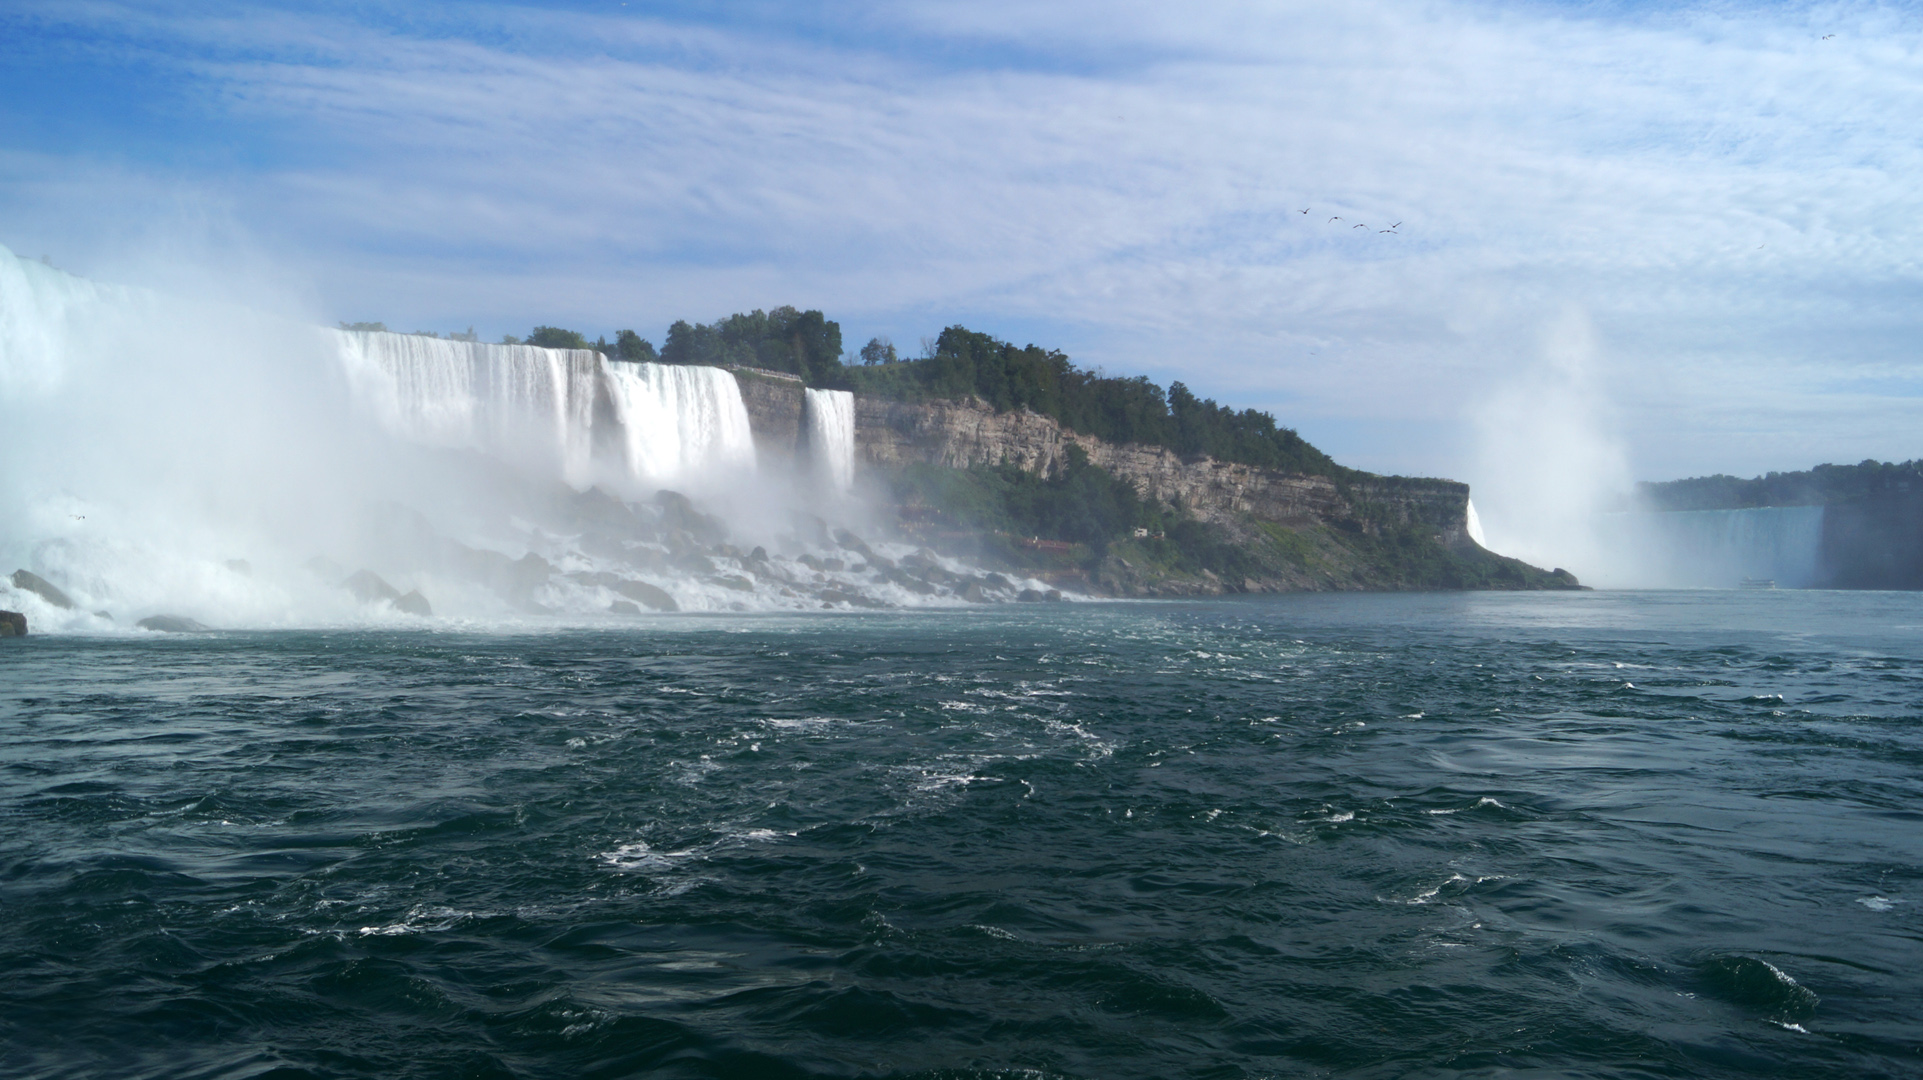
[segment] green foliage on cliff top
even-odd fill
[[[526,340],[525,344],[545,348],[571,350],[585,350],[593,347],[582,334],[576,331],[549,326],[536,326]]]
[[[841,333],[839,323],[826,319],[820,310],[801,311],[789,305],[764,312],[738,313],[709,324],[692,324],[680,320],[671,325],[660,355],[661,361],[670,364],[749,366],[798,375],[812,386],[841,387],[847,385],[841,358]]]
[[[630,329],[625,329],[617,332],[615,346],[615,355],[618,359],[631,362],[653,362],[659,359],[653,344]]]
[[[1207,455],[1217,459],[1301,473],[1342,477],[1351,474],[1290,429],[1279,427],[1272,415],[1252,409],[1237,411],[1197,397],[1178,381],[1165,390],[1145,377],[1119,378],[1075,366],[1065,354],[1031,345],[1019,347],[958,325],[944,329],[927,358],[902,362],[873,364],[843,369],[842,384],[861,393],[911,400],[980,397],[998,410],[1027,409],[1056,419],[1071,430],[1113,442],[1164,446],[1184,455]]]
[[[1823,464],[1803,472],[1773,472],[1749,480],[1722,474],[1658,483],[1638,483],[1637,496],[1646,507],[1661,510],[1713,510],[1784,506],[1809,506],[1845,502],[1889,491],[1923,490],[1923,459],[1891,464],[1867,459],[1855,465]]]

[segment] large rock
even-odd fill
[[[653,585],[639,581],[618,580],[607,583],[607,587],[612,591],[657,611],[674,612],[679,610],[678,604],[669,593]]]
[[[367,569],[361,569],[341,582],[360,602],[369,603],[385,600],[391,602],[398,601],[402,594],[378,575]]]
[[[427,599],[417,590],[412,590],[393,601],[395,609],[404,613],[417,616],[425,617],[433,615],[431,606]]]
[[[155,632],[172,633],[189,633],[210,632],[211,628],[192,619],[177,615],[159,614],[139,620],[136,624],[138,628]]]
[[[533,599],[534,591],[549,583],[553,572],[552,564],[539,555],[531,552],[516,560],[496,551],[469,547],[450,540],[444,547],[446,565],[455,572],[485,585],[518,607],[529,610],[539,610]]]
[[[676,491],[662,489],[655,495],[655,502],[661,508],[663,529],[669,531],[679,530],[686,533],[695,541],[705,546],[712,547],[723,542],[728,536],[726,526],[719,519],[696,510],[688,497]]]
[[[24,614],[10,611],[0,611],[0,638],[9,637],[22,637],[27,636],[27,622]]]
[[[15,587],[35,594],[54,606],[64,609],[71,609],[75,606],[72,600],[61,590],[43,578],[25,569],[18,569],[11,575],[11,582]]]

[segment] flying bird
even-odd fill
[[[1366,224],[1357,224],[1352,226],[1352,228],[1367,228]]]
[[[1835,34],[1827,34],[1822,37],[1821,40],[1829,40],[1834,38]]]
[[[1331,217],[1328,221],[1332,222],[1340,220],[1340,217]]]
[[[1381,233],[1392,233],[1395,231],[1392,229],[1386,229],[1378,231]]]
[[[1305,215],[1310,211],[1307,207],[1299,212]]]
[[[1403,223],[1399,221],[1391,226],[1390,229],[1398,228]]]

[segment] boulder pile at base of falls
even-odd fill
[[[582,491],[556,487],[543,496],[548,502],[491,531],[497,545],[514,530],[522,535],[504,551],[469,544],[443,534],[424,515],[393,503],[381,508],[369,531],[383,573],[420,575],[456,593],[465,585],[478,586],[514,610],[535,615],[604,614],[632,616],[689,611],[851,609],[1014,602],[1025,589],[1047,590],[1046,583],[987,572],[916,545],[869,541],[803,511],[790,514],[787,523],[749,537],[738,536],[735,524],[685,494],[664,488],[645,500],[625,501],[597,487]],[[348,578],[348,587],[367,602],[389,601],[400,607],[399,592],[369,569]]]

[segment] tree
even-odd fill
[[[860,356],[865,367],[899,362],[896,347],[885,337],[874,337],[861,349]]]
[[[800,311],[790,305],[764,312],[760,308],[748,313],[738,313],[704,326],[677,320],[670,328],[660,354],[663,363],[755,367],[798,375],[813,386],[837,386],[845,382],[839,323],[827,319],[819,310]]]
[[[615,344],[615,356],[620,360],[632,362],[655,362],[658,358],[653,344],[642,338],[632,330],[625,329],[617,332]]]
[[[592,347],[581,333],[550,326],[536,326],[527,339],[527,344],[545,348],[558,349],[573,349],[584,350]]]
[[[339,329],[346,331],[375,332],[386,332],[388,327],[382,322],[339,322]]]

